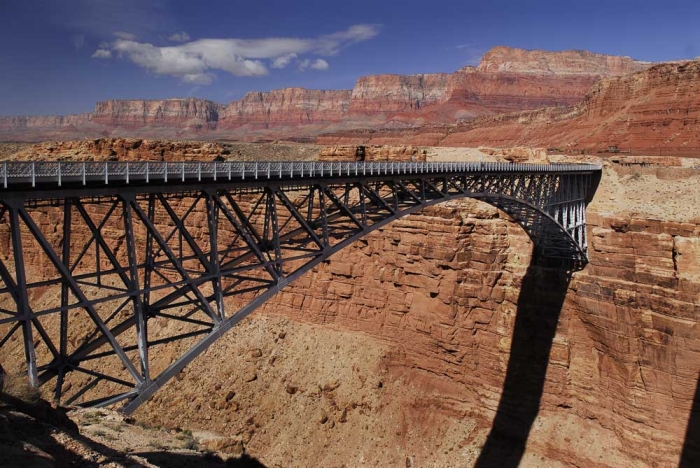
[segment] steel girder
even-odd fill
[[[588,260],[585,209],[597,184],[596,173],[524,173],[402,174],[329,180],[313,179],[303,182],[268,181],[236,188],[210,184],[181,189],[168,187],[148,190],[135,187],[97,193],[67,192],[65,197],[33,198],[19,193],[1,199],[0,224],[11,247],[0,259],[0,345],[22,348],[32,384],[52,384],[57,401],[102,406],[123,402],[121,409],[129,414],[223,334],[292,281],[349,244],[392,221],[430,205],[465,197],[479,199],[504,211],[527,232],[534,244],[535,257],[561,260],[582,268]],[[172,358],[156,351],[160,346],[177,341]]]

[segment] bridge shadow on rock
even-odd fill
[[[134,454],[144,458],[150,463],[154,464],[161,468],[265,468],[265,465],[255,458],[244,453],[240,458],[225,460],[214,454],[196,454],[184,453],[162,452],[147,452]]]
[[[697,385],[693,403],[689,417],[681,457],[679,463],[679,468],[694,468],[700,466],[700,379]]]
[[[475,466],[479,468],[504,468],[517,467],[522,459],[530,431],[539,411],[551,349],[561,311],[569,285],[574,265],[553,264],[544,259],[537,261],[534,258],[523,279],[518,300],[516,316],[508,365],[502,394],[490,433]]]

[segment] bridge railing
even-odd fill
[[[328,178],[344,176],[370,176],[412,174],[476,172],[588,172],[602,169],[600,164],[547,164],[484,162],[436,162],[414,161],[345,162],[325,161],[253,161],[249,162],[235,161],[210,162],[184,161],[173,162],[147,161],[94,162],[60,161],[24,161],[20,162],[3,162],[0,166],[0,178],[5,188],[14,183],[31,183],[33,188],[37,183],[56,182],[59,187],[65,182],[99,183],[120,182],[180,182],[196,180],[297,178],[315,177]]]

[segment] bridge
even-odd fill
[[[8,346],[25,357],[28,376],[33,385],[51,385],[57,401],[96,407],[118,404],[129,414],[231,328],[290,283],[352,242],[396,219],[449,199],[472,198],[494,205],[522,227],[534,243],[533,258],[582,268],[588,260],[585,210],[600,181],[600,164],[532,164],[461,162],[8,162],[0,165],[0,263],[0,347]],[[175,360],[164,362],[157,348],[173,341],[182,352]]]

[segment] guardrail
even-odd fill
[[[62,162],[29,161],[25,162],[5,162],[0,165],[0,178],[5,188],[14,183],[30,183],[33,188],[38,183],[56,182],[59,187],[65,182],[79,183],[102,182],[109,185],[110,181],[130,184],[133,180],[142,183],[197,180],[234,180],[257,179],[323,177],[382,175],[471,172],[588,172],[602,169],[600,164],[547,164],[480,162],[336,162],[329,161],[289,162],[245,162],[237,161],[215,162],[143,162],[139,161],[119,162]]]

